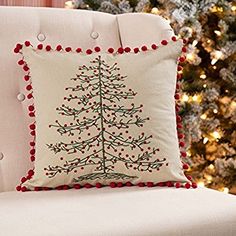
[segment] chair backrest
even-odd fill
[[[20,56],[13,54],[13,49],[17,42],[21,43],[28,40],[35,45],[40,43],[49,44],[55,46],[59,43],[64,46],[87,48],[93,48],[97,45],[105,49],[109,47],[117,48],[121,46],[135,47],[155,43],[159,44],[162,39],[168,39],[173,35],[173,31],[166,20],[158,16],[142,13],[131,13],[120,15],[112,15],[99,12],[80,10],[57,9],[43,8],[17,7],[0,7],[0,114],[0,192],[13,190],[21,178],[32,165],[29,159],[29,142],[30,138],[28,128],[29,122],[27,106],[28,101],[22,97],[27,93],[23,79],[23,71],[16,65]]]

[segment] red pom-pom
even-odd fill
[[[179,142],[179,146],[182,147],[186,146],[185,145],[185,143],[183,142]]]
[[[87,183],[83,186],[86,188],[92,188],[93,186],[91,184]]]
[[[26,88],[26,90],[30,91],[31,89],[32,91],[32,86],[31,85],[27,85]]]
[[[36,187],[35,186],[34,191],[40,191],[42,189],[40,187]]]
[[[24,177],[21,178],[21,183],[23,183],[27,181],[28,180]]]
[[[154,183],[152,182],[147,182],[147,187],[154,187]]]
[[[186,163],[184,164],[183,165],[183,169],[187,170],[189,167]]]
[[[38,44],[37,48],[40,50],[44,49],[43,48],[43,44]]]
[[[114,51],[114,49],[113,48],[109,48],[108,51],[109,53],[113,53]]]
[[[35,117],[35,116],[34,112],[30,112],[29,115],[31,117]],[[32,132],[33,132],[33,131],[32,130]]]
[[[172,39],[172,41],[176,42],[177,40],[178,39],[174,36],[170,39]]]
[[[71,47],[67,47],[66,46],[65,51],[68,52],[72,51],[72,48]]]
[[[20,52],[19,48],[14,48],[14,53],[19,53]]]
[[[180,133],[182,134],[178,134],[178,138],[181,139],[185,138],[184,137],[184,134]]]
[[[182,129],[183,128],[182,124],[178,123],[177,126],[178,129]]]
[[[183,74],[179,73],[177,75],[177,80],[181,80],[182,79],[182,75]]]
[[[50,51],[51,50],[51,46],[49,45],[47,45],[45,49],[47,50],[45,51]]]
[[[187,52],[187,48],[185,47],[183,47],[182,50],[182,52],[186,53]]]
[[[31,149],[30,152],[31,155],[34,155],[35,153],[35,149]]]
[[[30,41],[25,41],[25,43],[24,43],[26,47],[29,47],[31,45]]]
[[[190,183],[186,183],[185,186],[186,189],[189,189],[191,187]]]
[[[193,182],[192,184],[192,188],[195,188],[193,189],[197,188],[197,184]]]
[[[173,183],[171,181],[167,181],[169,182],[166,182],[166,186],[169,187],[173,187]]]
[[[193,178],[189,175],[186,175],[186,178],[191,181],[192,179]]]
[[[131,182],[126,182],[126,184],[125,185],[129,187],[132,186],[133,186]]]
[[[123,187],[123,183],[122,182],[118,182],[117,185],[118,188]]]
[[[178,181],[176,184],[175,182],[175,187],[178,188],[182,187],[181,186],[181,185]]]
[[[82,52],[82,49],[81,48],[77,48],[76,51],[78,53]]]
[[[22,49],[23,45],[18,43],[17,45],[16,43],[16,48],[20,49],[18,50]]]
[[[182,121],[182,120],[181,116],[177,115],[176,118],[176,119],[178,123]]]
[[[33,137],[34,136],[36,135],[35,131],[31,131],[30,133]]]
[[[102,186],[102,184],[100,183],[96,183],[95,186],[97,188],[101,188]]]
[[[35,146],[35,142],[30,142],[30,146],[33,146],[31,147]]]
[[[158,182],[160,183],[157,183],[157,186],[162,187],[166,185],[162,182]]]
[[[80,189],[81,187],[81,185],[79,184],[74,184],[73,188],[74,187],[76,189]]]
[[[187,153],[185,152],[181,152],[181,155],[184,159],[187,155]]]
[[[118,53],[122,54],[124,51],[125,50],[121,47],[119,48],[118,49]]]
[[[178,100],[180,99],[180,94],[176,93],[175,95],[175,99]]]
[[[127,53],[129,53],[131,51],[130,47],[127,47],[123,50]]]
[[[35,106],[31,105],[29,106],[28,107],[29,112],[30,111],[34,111],[34,107]]]
[[[153,50],[156,50],[157,49],[157,45],[156,44],[152,44],[151,46]]]
[[[111,182],[109,186],[112,188],[115,188],[116,187],[116,183],[115,182]]]
[[[28,190],[24,185],[21,189],[22,192],[24,192]]]
[[[35,156],[31,156],[30,159],[33,163],[35,160]]]
[[[177,68],[178,71],[182,71],[183,67],[179,66]]]
[[[185,60],[185,57],[181,56],[183,57],[179,57],[179,60],[182,64]]]
[[[147,51],[147,45],[146,47],[145,45],[141,47],[142,52],[143,51]]]
[[[33,176],[34,175],[34,171],[33,170],[29,170],[28,173],[29,176]]]
[[[18,63],[19,65],[23,65],[25,63],[24,60],[19,60]]]
[[[95,52],[100,52],[101,51],[100,47],[97,46],[94,48]]]
[[[137,186],[142,187],[144,187],[146,185],[142,182],[141,182],[137,184]]]
[[[17,186],[16,189],[17,191],[21,191],[21,186]]]
[[[178,82],[176,85],[176,90],[179,90],[180,88],[180,84]]]
[[[139,52],[139,48],[134,48],[133,51],[134,49],[134,53],[138,53]]]
[[[32,130],[35,130],[36,127],[35,124],[31,124],[30,126],[29,124],[29,128]]]
[[[64,185],[63,188],[63,190],[68,190],[69,188],[69,186],[68,185]]]
[[[59,44],[56,48],[57,51],[61,51],[62,50],[62,46],[60,45]]]
[[[183,39],[183,43],[185,44],[189,41],[187,39]]]
[[[25,75],[24,78],[25,81],[27,81],[31,78],[30,77],[29,75]]]
[[[92,54],[92,50],[91,49],[87,49],[86,52],[88,54]]]
[[[163,45],[167,45],[168,43],[168,41],[166,40],[162,40],[161,43]]]
[[[28,100],[29,99],[33,98],[33,97],[32,93],[31,93],[27,95]]]
[[[24,65],[23,68],[24,71],[29,71],[29,67],[26,65]]]

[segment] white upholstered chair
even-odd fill
[[[21,178],[31,166],[28,155],[29,149],[28,115],[22,71],[17,66],[17,56],[12,52],[16,43],[29,40],[35,45],[41,42],[55,46],[59,43],[65,46],[88,48],[98,45],[104,48],[126,46],[134,47],[145,44],[158,43],[163,39],[169,39],[173,33],[168,23],[160,17],[147,14],[125,14],[116,16],[103,13],[80,10],[50,9],[42,8],[0,7],[0,145],[0,236],[132,236],[184,236],[210,236],[236,236],[236,197],[203,188],[194,189],[154,188],[150,189],[134,187],[130,188],[114,189],[107,188],[60,191],[30,192],[23,193],[15,191],[15,187]]]

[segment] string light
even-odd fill
[[[200,77],[202,79],[206,79],[207,76],[205,74],[201,74]]]
[[[74,8],[74,5],[72,1],[66,1],[65,4],[65,8],[72,9]]]
[[[208,183],[212,182],[212,178],[213,179],[211,175],[205,175],[205,179],[206,178]]]
[[[192,46],[195,47],[198,43],[197,39],[196,41],[195,39],[192,43]]]
[[[220,139],[221,137],[220,133],[218,131],[214,131],[212,134],[212,137],[215,139]]]
[[[223,54],[220,50],[215,50],[213,53],[213,58],[211,62],[212,65],[214,65],[218,60],[222,58]]]
[[[218,110],[217,109],[213,109],[213,113],[216,113],[214,114],[218,113]]]
[[[207,115],[205,114],[203,114],[199,117],[204,120],[207,118]]]
[[[203,139],[203,144],[206,144],[207,143],[209,139],[206,137]]]
[[[236,11],[236,6],[235,5],[231,7],[232,12],[233,11]]]
[[[211,163],[208,167],[208,169],[212,171],[213,170],[215,169],[214,165],[212,164]]]
[[[155,7],[153,9],[152,7],[151,13],[154,14],[158,14],[159,13],[159,9]]]
[[[192,98],[193,101],[196,102],[200,102],[201,98],[200,95],[196,95],[196,93]]]
[[[197,183],[198,187],[204,187],[205,185],[206,184],[202,181],[198,181]]]
[[[183,94],[182,97],[181,101],[182,100],[184,102],[188,102],[189,98],[190,97],[186,94]]]
[[[214,32],[217,36],[221,36],[222,34],[220,31],[216,30]]]
[[[206,88],[207,86],[207,84],[203,84],[203,88]]]
[[[229,193],[229,189],[226,187],[224,187],[223,190],[224,193]]]

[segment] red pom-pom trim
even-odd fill
[[[108,51],[110,53],[114,53],[114,49],[113,48],[109,48]]]
[[[81,48],[77,48],[76,51],[78,53],[82,52],[82,49]]]
[[[97,46],[94,48],[95,52],[100,52],[101,51],[100,47]]]
[[[162,45],[166,46],[168,43],[168,41],[166,40],[162,40],[161,43]]]
[[[145,45],[141,47],[142,52],[143,51],[147,51],[147,45],[146,47]]]
[[[22,59],[18,61],[18,64],[21,65],[25,64],[24,59],[23,61]]]
[[[139,52],[139,48],[134,48],[133,51],[134,49],[134,53],[138,53]]]
[[[47,45],[45,49],[47,50],[45,51],[51,51],[51,49],[52,49],[50,45]]]
[[[31,89],[32,91],[32,86],[31,85],[27,85],[26,88],[26,90],[30,91]]]
[[[88,54],[92,54],[92,50],[91,49],[87,49],[86,52]]]
[[[101,188],[102,186],[102,184],[100,183],[96,183],[95,186],[97,188]]]
[[[57,51],[61,51],[62,50],[62,46],[60,45],[59,44],[56,48]]]
[[[119,54],[123,54],[124,50],[121,46],[120,48],[117,49],[119,50],[117,50]]]
[[[129,53],[131,50],[131,48],[129,47],[125,47],[124,51],[127,53]]]
[[[40,50],[44,49],[43,48],[43,44],[38,44],[37,48]]]
[[[178,39],[174,36],[170,39],[172,39],[172,41],[176,42],[177,40]]]
[[[156,44],[152,44],[151,47],[154,51],[155,50],[158,48]]]
[[[71,47],[67,47],[66,46],[65,51],[68,52],[72,51],[72,48]]]
[[[76,189],[80,189],[81,187],[81,185],[79,184],[74,184],[73,188],[74,187]]]
[[[24,43],[26,47],[29,47],[31,45],[30,41],[25,41],[25,43]]]
[[[115,188],[116,187],[116,183],[115,182],[111,182],[109,186],[112,188]]]

